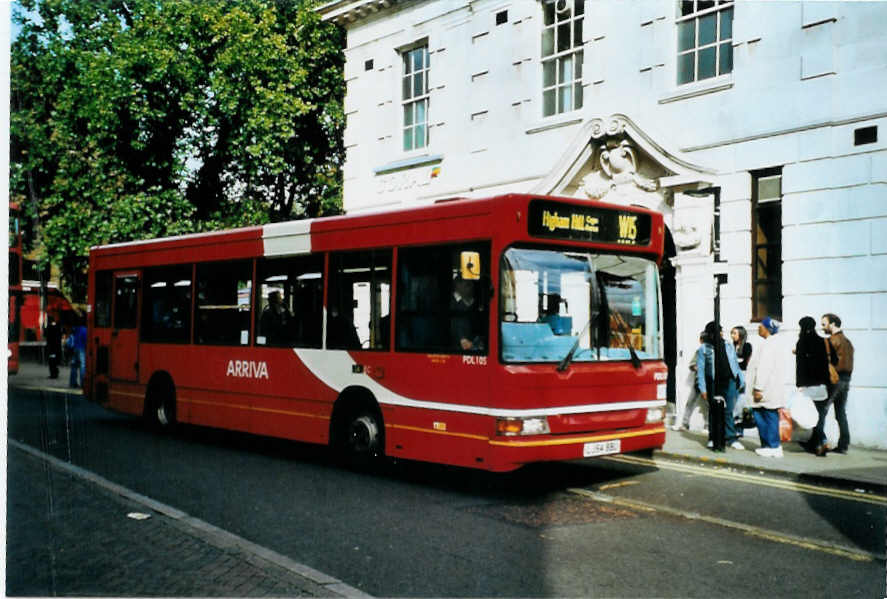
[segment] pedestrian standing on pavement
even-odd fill
[[[87,330],[82,321],[82,319],[78,314],[78,318],[72,330],[71,335],[73,339],[73,355],[70,372],[69,383],[69,387],[74,388],[80,387],[83,385],[85,373],[85,358],[87,339]]]
[[[743,372],[747,371],[748,366],[753,350],[752,346],[747,340],[747,331],[742,325],[734,327],[731,331],[731,337],[739,366]]]
[[[739,441],[733,416],[733,412],[738,395],[738,390],[744,383],[744,377],[738,363],[733,345],[723,338],[723,331],[720,325],[712,321],[706,325],[704,333],[704,343],[697,357],[697,383],[701,391],[701,397],[709,403],[709,414],[710,447],[715,451],[724,451],[727,444],[738,450],[745,449]]]
[[[828,383],[828,356],[826,346],[827,341],[816,333],[816,320],[808,315],[799,320],[800,333],[794,350],[796,363],[796,385],[803,395],[813,400],[818,413],[818,421],[809,440],[800,444],[805,450],[824,456],[826,452],[817,450],[825,443],[824,425],[828,407],[826,387]]]
[[[50,379],[57,379],[59,375],[59,367],[62,357],[62,331],[55,317],[49,316],[49,322],[45,334]]]
[[[755,450],[758,455],[765,457],[783,458],[783,451],[780,443],[779,424],[779,409],[785,407],[785,384],[787,377],[785,370],[785,357],[781,340],[777,334],[781,323],[770,317],[765,317],[758,326],[758,334],[763,340],[759,349],[754,350],[748,373],[747,386],[751,393],[753,411],[761,442],[761,447]]]
[[[689,430],[690,426],[690,419],[697,406],[702,410],[704,404],[701,400],[701,392],[698,384],[696,375],[697,371],[697,361],[704,344],[704,331],[699,333],[699,346],[689,366],[693,387],[684,409],[680,425],[675,424],[672,430]]]
[[[821,322],[822,328],[828,335],[828,348],[830,356],[830,361],[835,367],[839,376],[838,383],[828,384],[828,405],[834,405],[836,418],[840,430],[838,445],[833,451],[839,454],[847,454],[850,442],[850,434],[846,414],[846,407],[854,361],[854,349],[852,343],[844,334],[841,328],[842,321],[837,315],[830,313],[822,315]],[[822,452],[827,451],[824,443],[821,448]]]
[[[731,337],[739,366],[743,373],[747,372],[748,365],[752,355],[753,347],[747,340],[748,335],[746,330],[742,325],[738,325],[731,329]],[[733,415],[735,423],[737,421],[737,434],[741,439],[744,435],[744,430],[741,425],[743,410],[747,405],[747,395],[745,387],[740,387]]]

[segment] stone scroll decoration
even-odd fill
[[[600,140],[596,153],[598,157],[596,168],[581,180],[580,189],[588,198],[601,200],[609,195],[608,200],[617,200],[616,196],[632,195],[636,197],[638,192],[655,193],[659,190],[658,180],[646,177],[639,173],[638,155],[632,141],[625,137],[625,122],[618,118],[612,118],[606,121],[597,118],[592,122],[591,133],[592,140]]]
[[[604,118],[596,118],[589,122],[590,145],[592,150],[584,169],[579,172],[571,189],[576,196],[618,204],[640,206],[662,212],[673,237],[678,253],[684,255],[705,255],[710,249],[713,220],[713,207],[710,199],[693,197],[664,184],[661,178],[674,174],[654,156],[649,155],[650,148],[637,139],[638,132],[620,114]]]

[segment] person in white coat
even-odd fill
[[[779,426],[779,409],[786,406],[785,388],[787,377],[782,340],[777,335],[781,322],[766,316],[758,326],[758,334],[763,340],[759,349],[755,347],[748,370],[747,388],[751,390],[753,412],[761,441],[761,448],[755,450],[757,454],[766,457],[783,458],[783,451],[780,443]]]

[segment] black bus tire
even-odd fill
[[[149,425],[158,430],[165,431],[171,431],[176,425],[176,400],[174,383],[166,376],[154,376],[147,389],[144,415]]]
[[[351,467],[362,468],[381,462],[384,455],[385,444],[384,437],[384,423],[375,402],[362,402],[352,403],[337,412],[333,432],[332,444],[333,450],[339,459],[346,465]]]

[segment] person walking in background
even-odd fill
[[[49,323],[46,329],[45,336],[46,343],[48,364],[50,373],[49,379],[57,379],[59,375],[59,365],[62,359],[62,330],[55,318],[49,315]]]
[[[87,341],[87,330],[82,321],[82,317],[78,316],[76,323],[73,327],[70,336],[73,340],[72,348],[73,354],[71,365],[69,380],[69,387],[73,388],[77,388],[83,385],[85,374],[85,357]]]
[[[825,389],[828,382],[828,356],[826,346],[827,341],[816,333],[816,320],[808,315],[799,320],[800,333],[794,350],[796,362],[796,386],[808,397],[814,401],[818,414],[818,421],[809,440],[800,444],[806,450],[824,456],[826,452],[818,450],[825,443],[824,424],[828,410],[827,393]]]
[[[734,449],[745,449],[739,441],[733,416],[733,412],[738,395],[738,390],[744,383],[742,371],[739,366],[732,343],[724,339],[722,328],[716,322],[710,322],[705,326],[703,346],[697,356],[697,382],[702,398],[709,403],[709,415],[710,447],[716,451],[723,451],[727,443]]]
[[[696,375],[697,371],[697,362],[702,351],[704,343],[704,331],[699,333],[699,346],[689,366],[693,384],[693,388],[684,409],[680,425],[676,424],[673,426],[673,430],[689,430],[691,416],[697,405],[701,407],[704,403],[700,402],[701,394]]]
[[[762,446],[754,451],[759,455],[765,457],[783,458],[783,450],[780,443],[779,426],[779,408],[785,407],[785,393],[784,389],[786,377],[782,344],[777,335],[781,323],[770,317],[765,317],[758,326],[758,334],[763,340],[761,347],[754,352],[748,369],[747,386],[751,393],[753,410]]]
[[[839,454],[846,454],[850,443],[850,434],[846,414],[846,407],[854,360],[854,349],[852,343],[844,334],[841,328],[842,321],[837,315],[830,313],[822,315],[821,322],[822,328],[828,335],[829,360],[835,367],[839,376],[838,382],[828,386],[828,405],[834,405],[836,419],[838,423],[840,432],[838,445],[833,451]],[[820,450],[824,453],[827,449],[823,443]],[[820,455],[819,450],[816,455]]]

